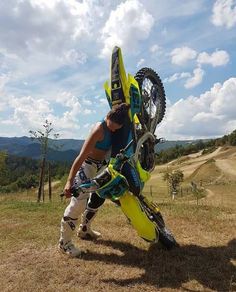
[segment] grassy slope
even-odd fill
[[[0,196],[0,211],[1,215],[0,232],[1,236],[0,247],[0,282],[1,291],[232,291],[236,290],[236,207],[235,203],[236,179],[232,174],[224,173],[217,167],[215,162],[206,163],[207,159],[203,156],[196,158],[187,159],[174,166],[180,168],[190,166],[194,169],[190,175],[192,180],[196,179],[198,175],[212,176],[212,181],[206,181],[204,186],[209,191],[207,196],[197,206],[195,201],[191,202],[184,197],[173,202],[166,195],[166,185],[161,179],[160,169],[165,170],[167,167],[157,168],[145,191],[149,191],[152,184],[153,199],[159,203],[166,222],[173,232],[181,246],[177,249],[170,251],[162,250],[155,246],[151,246],[138,237],[119,209],[108,201],[102,208],[94,223],[94,228],[102,232],[103,238],[95,242],[82,241],[75,238],[75,243],[88,252],[80,259],[69,259],[57,252],[56,247],[59,234],[60,219],[67,202],[61,202],[55,194],[53,203],[38,204],[34,202],[35,193]],[[227,159],[227,153],[220,151],[220,159]],[[231,150],[230,162],[235,157]],[[201,166],[197,163],[202,159]],[[213,170],[214,175],[208,172]]]

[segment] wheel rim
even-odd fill
[[[143,80],[142,87],[142,94],[144,106],[145,111],[148,113],[149,118],[148,125],[149,123],[149,128],[151,128],[152,122],[153,120],[157,120],[158,119],[160,103],[158,91],[158,86],[152,82],[152,80],[148,77],[147,77]]]

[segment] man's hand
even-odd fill
[[[63,192],[66,197],[67,198],[71,198],[71,185],[70,181],[67,181],[66,186],[65,184],[64,191]]]

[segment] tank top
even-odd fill
[[[104,135],[103,140],[99,141],[96,142],[95,147],[97,149],[107,151],[111,148],[111,132],[108,128],[106,124],[105,120],[100,121],[102,122],[103,129]]]

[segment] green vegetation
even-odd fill
[[[26,189],[29,189],[33,187],[37,187],[39,183],[40,161],[29,158],[23,157],[18,157],[13,155],[9,155],[5,152],[0,152],[0,192],[13,192]],[[60,179],[62,177],[68,172],[69,167],[70,166],[66,163],[53,162],[55,163],[51,163],[51,175],[54,180]]]
[[[183,182],[184,176],[183,172],[179,170],[175,170],[177,171],[170,172],[166,172],[163,177],[163,180],[168,182],[168,185],[170,194],[174,195],[178,193],[179,191],[180,183]]]
[[[236,146],[236,130],[234,130],[231,134],[223,136],[222,138],[213,139],[206,142],[204,142],[201,140],[197,141],[196,143],[192,143],[186,146],[178,145],[175,146],[166,150],[163,150],[156,154],[156,164],[164,164],[168,162],[178,158],[182,156],[191,154],[196,153],[202,150],[203,150],[202,154],[207,154],[212,152],[219,146],[225,146],[223,145],[232,146]]]

